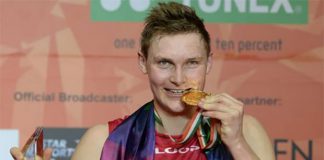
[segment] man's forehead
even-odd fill
[[[190,58],[205,57],[207,52],[205,46],[204,41],[203,41],[198,33],[181,33],[183,34],[169,35],[161,35],[153,38],[151,42],[151,44],[148,50],[148,56],[162,58],[167,58],[171,59],[174,57]]]

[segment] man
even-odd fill
[[[182,95],[189,90],[195,89],[200,90],[204,89],[206,73],[208,74],[212,66],[212,54],[210,51],[210,40],[209,35],[202,22],[190,8],[174,2],[168,3],[160,3],[158,7],[153,8],[150,14],[146,19],[146,24],[141,36],[141,49],[138,55],[139,66],[142,72],[147,75],[154,98],[152,102],[142,107],[154,110],[155,114],[155,120],[154,125],[150,125],[150,120],[142,117],[153,117],[152,113],[142,113],[143,111],[139,111],[135,113],[122,122],[116,120],[108,124],[100,125],[94,127],[88,130],[81,140],[73,157],[75,159],[123,159],[205,159],[210,157],[207,152],[217,152],[217,148],[222,148],[221,152],[225,154],[230,153],[225,159],[247,160],[252,159],[273,160],[274,156],[269,138],[263,128],[255,119],[250,116],[244,115],[242,103],[234,98],[226,94],[211,94],[202,99],[197,106],[191,106],[184,104],[181,100]],[[216,121],[217,130],[221,141],[216,142],[211,148],[204,150],[199,144],[198,137],[195,133],[187,140],[181,143],[177,141],[188,125],[189,121],[197,112]],[[142,126],[144,129],[137,129]],[[215,144],[220,142],[223,145]]]
[[[242,103],[229,95],[224,93],[218,94],[209,94],[200,100],[198,104],[188,105],[181,100],[183,94],[193,90],[200,92],[204,89],[206,75],[210,72],[212,65],[212,54],[210,50],[210,38],[202,21],[191,8],[174,2],[160,3],[157,7],[153,8],[147,18],[141,39],[141,49],[138,54],[138,60],[141,71],[148,76],[153,96],[153,101],[146,104],[133,114],[123,120],[117,120],[90,128],[85,134],[78,145],[72,159],[77,160],[100,159],[104,160],[112,159],[198,159],[255,160],[259,159],[266,160],[274,160],[274,155],[270,140],[260,123],[252,117],[244,114]]]

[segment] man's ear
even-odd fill
[[[208,58],[207,61],[207,67],[206,72],[207,74],[211,71],[213,63],[213,53],[212,52],[208,54],[210,55],[206,58]]]
[[[146,63],[146,59],[143,53],[139,51],[138,54],[138,63],[141,70],[145,75],[147,72]]]

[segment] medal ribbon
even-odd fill
[[[179,140],[175,140],[170,134],[169,136],[172,141],[178,144],[182,144],[186,142],[189,139],[196,133],[200,144],[201,149],[208,149],[212,147],[215,143],[217,140],[217,135],[216,122],[215,120],[208,117],[203,117],[201,113],[202,111],[201,109],[197,107],[196,111],[195,111],[193,116],[188,123],[187,123],[183,133],[181,135]],[[157,111],[154,108],[154,113],[155,121],[165,129],[165,128],[161,119]]]

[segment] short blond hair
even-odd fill
[[[206,51],[209,56],[210,50],[210,37],[204,25],[203,20],[198,17],[193,9],[187,6],[174,2],[167,3],[160,3],[150,11],[150,13],[145,20],[145,26],[142,32],[141,37],[141,51],[147,59],[149,48],[151,44],[153,37],[166,35],[170,35],[186,33],[197,33],[201,35],[203,42],[204,40]]]

